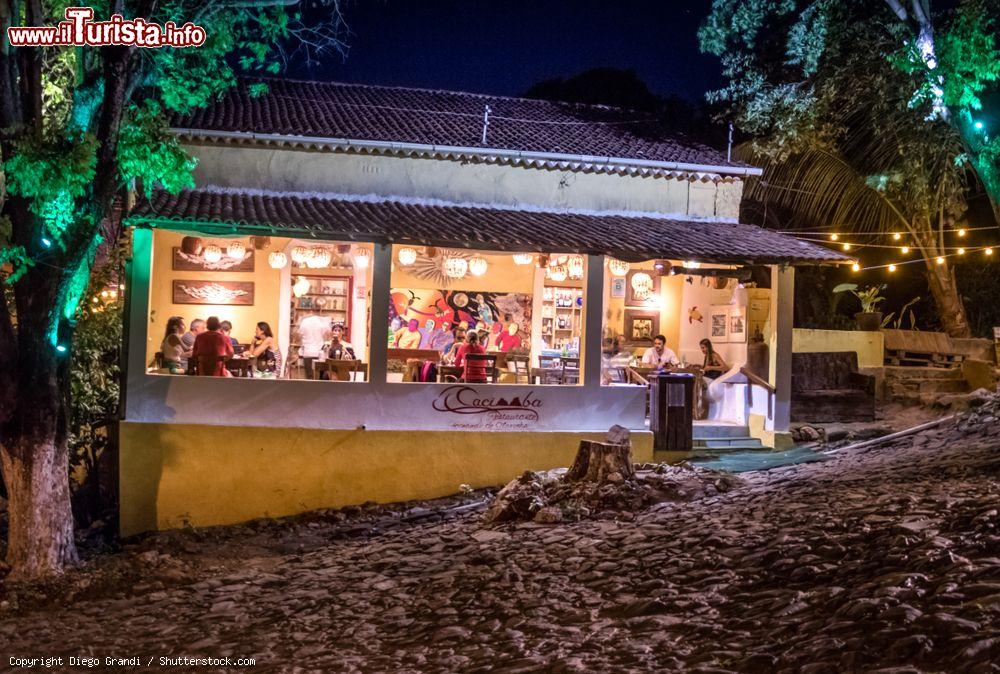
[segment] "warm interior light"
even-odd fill
[[[477,277],[483,276],[487,272],[488,266],[487,260],[481,256],[475,256],[469,260],[468,265],[469,273]]]
[[[320,269],[328,267],[332,259],[332,255],[329,249],[325,248],[315,248],[312,254],[306,261],[306,265],[310,268]]]
[[[693,260],[690,260],[682,262],[682,266],[687,269],[698,269],[701,267],[701,263]]]
[[[280,269],[284,268],[288,261],[285,253],[278,251],[273,251],[268,256],[268,262],[272,269]]]
[[[513,260],[516,265],[528,265],[532,263],[534,258],[533,254],[527,253],[517,253],[512,255]]]
[[[562,265],[555,265],[547,268],[547,276],[553,281],[558,282],[562,282],[566,280],[568,276],[568,273],[566,267]]]
[[[610,258],[608,264],[609,271],[615,276],[625,276],[628,272],[630,267],[630,263],[613,258]]]
[[[294,246],[291,251],[291,258],[292,262],[298,265],[305,265],[311,254],[311,249],[304,246]]]
[[[417,260],[417,252],[414,248],[404,247],[399,250],[398,255],[398,259],[401,265],[406,266],[412,265]]]
[[[574,255],[569,258],[567,265],[567,270],[570,278],[577,279],[582,278],[584,271],[584,261],[582,256]]]
[[[371,258],[371,251],[364,247],[359,246],[354,249],[353,256],[354,264],[357,269],[366,269],[369,265]]]
[[[228,244],[226,253],[228,257],[235,260],[243,260],[246,253],[246,245],[240,241],[233,241]]]
[[[443,270],[446,276],[456,279],[464,278],[468,270],[468,261],[462,257],[454,256],[447,256],[444,261],[443,266]]]
[[[296,297],[300,297],[306,294],[310,291],[311,287],[310,281],[305,277],[299,276],[292,288],[293,293]]]
[[[219,246],[212,244],[205,246],[203,250],[203,257],[206,262],[211,263],[216,263],[220,261],[222,257],[222,252]]]

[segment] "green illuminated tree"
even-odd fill
[[[168,112],[184,113],[205,105],[234,84],[239,73],[275,74],[291,58],[340,47],[342,25],[336,0],[329,0],[321,20],[305,23],[297,13],[298,0],[146,0],[91,3],[99,20],[114,14],[182,25],[189,20],[205,28],[208,38],[202,47],[179,49],[142,49],[131,46],[55,48],[13,47],[8,40],[7,27],[55,25],[73,3],[60,0],[0,0],[0,261],[2,265],[0,310],[0,459],[9,499],[8,560],[14,577],[36,577],[58,572],[76,559],[67,474],[67,448],[71,387],[69,358],[74,338],[74,328],[97,248],[108,231],[113,202],[135,188],[148,192],[158,185],[173,191],[192,184],[193,163],[166,128]]]
[[[709,96],[726,105],[741,128],[757,138],[743,149],[743,156],[765,167],[764,177],[748,184],[746,197],[792,214],[794,224],[843,232],[881,232],[885,236],[860,239],[869,244],[908,246],[920,258],[943,326],[953,336],[968,336],[969,327],[953,268],[958,245],[974,246],[959,236],[959,229],[968,228],[970,199],[984,193],[993,209],[974,225],[993,225],[1000,210],[1000,128],[991,129],[980,115],[983,99],[1000,80],[1000,51],[997,46],[998,0],[962,0],[949,9],[932,7],[928,0],[713,0],[712,12],[700,31],[701,49],[721,57],[728,86]],[[881,261],[906,261],[901,250],[887,248]]]

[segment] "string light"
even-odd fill
[[[936,263],[939,265],[945,264],[944,263],[945,261],[944,257],[940,256],[939,255],[936,259]]]
[[[958,255],[964,255],[966,251],[965,252],[965,248],[959,248],[957,252]]]
[[[842,247],[844,251],[848,251],[851,249],[851,245],[852,244],[844,242],[846,243],[842,244]]]
[[[856,272],[860,271],[861,268],[859,263],[855,262],[852,266],[852,271]]]
[[[839,239],[839,235],[835,233],[830,235],[830,240],[832,241],[836,241]]]
[[[959,237],[963,237],[966,236],[967,230],[963,228],[960,228],[957,233]]]
[[[993,249],[988,247],[984,251],[985,255],[990,256],[993,254]]]
[[[894,264],[889,264],[888,267],[888,271],[891,272],[895,272],[896,270],[896,265]]]
[[[910,248],[908,246],[904,246],[900,249],[902,253],[903,254],[907,254],[910,252]]]
[[[893,234],[893,239],[897,241],[900,240],[901,240],[902,236],[901,233],[897,232]]]

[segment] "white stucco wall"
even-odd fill
[[[449,201],[579,208],[601,210],[629,210],[736,219],[743,186],[740,180],[717,181],[591,173],[445,160],[228,145],[188,144],[185,148],[199,159],[195,175],[197,186],[212,185],[288,191],[310,191],[442,199]]]

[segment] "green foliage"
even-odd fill
[[[120,132],[117,154],[121,175],[124,180],[139,180],[147,196],[151,195],[153,188],[158,185],[171,192],[194,187],[192,172],[197,162],[185,152],[174,135],[170,133],[159,104],[147,99],[141,106],[135,105],[130,106],[126,121]]]
[[[843,283],[835,286],[832,292],[836,294],[840,293],[847,292],[853,295],[860,301],[863,312],[870,313],[877,312],[879,304],[886,299],[880,295],[887,286],[883,284],[878,286],[870,286],[859,290],[857,284],[851,283]]]

